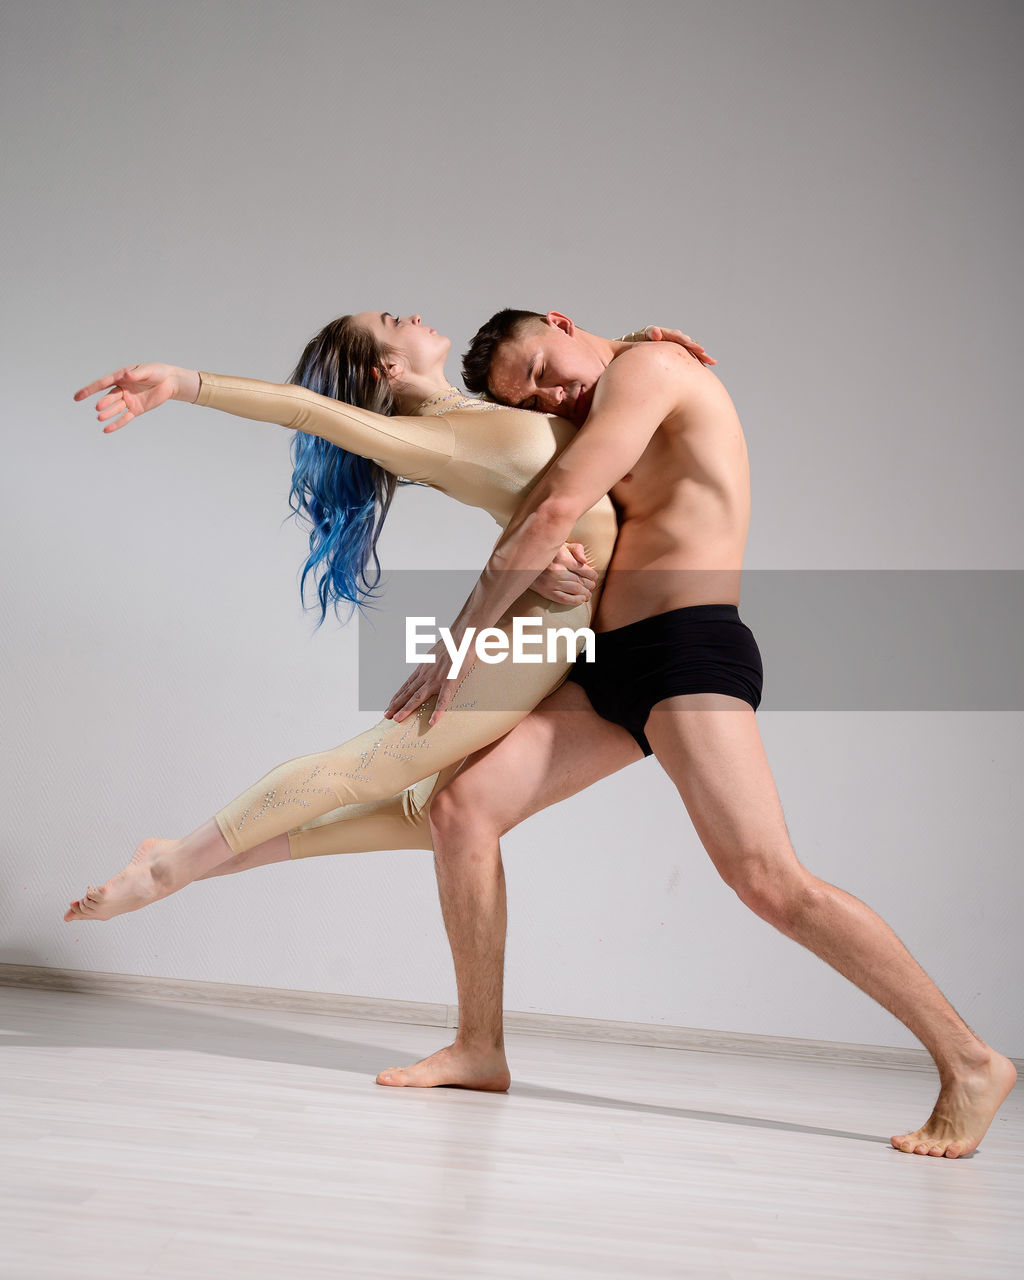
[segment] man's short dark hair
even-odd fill
[[[488,381],[491,363],[497,348],[507,341],[517,338],[526,321],[533,320],[545,321],[543,313],[505,308],[497,312],[478,330],[463,358],[462,363],[464,384],[469,391],[479,394],[490,394]]]

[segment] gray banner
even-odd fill
[[[739,614],[756,638],[765,672],[761,710],[915,711],[1024,710],[1024,570],[748,570],[743,573]],[[388,574],[378,606],[360,620],[359,698],[361,710],[382,710],[414,666],[405,662],[406,618],[436,618],[437,627],[450,626],[477,578],[474,571],[401,571]],[[650,599],[651,574],[637,587]],[[626,575],[617,575],[616,592],[621,600]],[[671,582],[658,593],[670,597]],[[692,591],[694,575],[688,574],[687,591]]]

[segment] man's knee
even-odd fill
[[[790,848],[771,852],[752,852],[729,859],[718,867],[720,874],[746,906],[767,922],[784,929],[814,905],[819,883],[797,860]]]
[[[501,835],[500,820],[486,803],[486,798],[475,793],[475,789],[456,778],[433,798],[428,812],[435,853],[450,855],[467,846],[483,840],[497,839]]]

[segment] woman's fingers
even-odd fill
[[[677,329],[667,328],[653,325],[647,327],[647,334],[652,341],[671,341],[683,346],[688,350],[704,365],[711,365],[718,364],[716,360],[708,355],[703,346],[689,335]]]
[[[115,388],[127,370],[121,369],[102,378],[98,379],[77,391],[74,396],[74,400],[79,401],[99,392]]]
[[[124,390],[120,387],[116,387],[98,400],[95,407],[98,412],[115,403],[124,400]]]

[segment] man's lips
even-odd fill
[[[573,405],[573,417],[581,421],[585,418],[589,408],[589,390],[581,383],[575,397]]]

